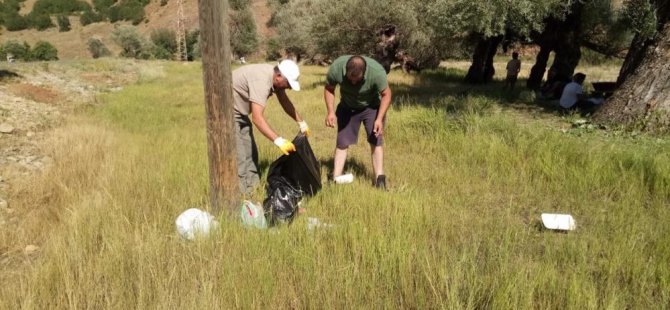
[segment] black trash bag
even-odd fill
[[[301,191],[292,186],[284,177],[276,177],[269,181],[268,188],[268,197],[263,201],[263,206],[266,218],[269,222],[269,226],[274,226],[280,223],[291,223],[297,214],[298,208],[298,204],[303,195]]]
[[[267,197],[262,204],[267,218],[270,225],[275,225],[278,221],[290,223],[297,213],[298,203],[303,196],[311,196],[315,194],[322,188],[321,181],[320,166],[309,144],[307,137],[300,133],[293,141],[296,148],[296,152],[281,156],[271,164],[267,179]]]

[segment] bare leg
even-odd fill
[[[384,175],[383,166],[383,146],[377,146],[371,145],[372,160],[374,173],[375,173],[375,179],[380,175]]]
[[[338,148],[335,149],[334,162],[333,177],[337,177],[343,174],[344,165],[346,160],[347,154],[347,148],[342,149]]]

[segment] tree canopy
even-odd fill
[[[437,40],[432,40],[435,36],[432,28],[428,26],[426,18],[420,14],[426,4],[413,1],[371,0],[373,1],[358,0],[328,1],[324,0],[294,0],[276,4],[277,12],[274,18],[279,34],[279,41],[285,48],[299,53],[308,55],[321,54],[333,57],[344,54],[371,54],[377,42],[378,32],[388,25],[395,25],[398,30],[398,38],[401,48],[415,56],[419,62],[436,64],[440,57],[440,47]]]
[[[377,40],[376,33],[386,25],[394,24],[398,31],[398,41],[401,49],[416,57],[419,63],[435,65],[439,59],[455,54],[464,41],[472,43],[469,39],[473,34],[485,37],[512,35],[516,37],[528,37],[533,32],[542,32],[545,20],[549,16],[564,16],[571,1],[563,0],[536,1],[532,0],[511,1],[507,0],[477,1],[465,0],[444,0],[408,1],[374,0],[370,1],[358,0],[329,1],[323,0],[275,0],[272,5],[277,9],[273,20],[279,32],[279,42],[286,48],[310,55],[319,53],[331,56],[351,53],[370,54]]]

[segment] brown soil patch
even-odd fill
[[[262,39],[267,39],[276,36],[276,29],[267,27],[267,25],[270,20],[272,16],[272,11],[268,5],[266,0],[252,0],[251,9],[252,10],[257,27],[257,31]]]
[[[37,0],[26,0],[20,4],[20,7],[19,14],[23,16],[27,15],[31,12],[34,5]]]
[[[61,100],[62,96],[60,93],[49,88],[26,83],[19,83],[13,84],[8,87],[9,91],[16,96],[19,97],[37,102],[52,104],[58,103]]]

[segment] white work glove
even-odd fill
[[[300,128],[300,132],[304,134],[305,134],[305,136],[309,137],[311,133],[311,131],[309,127],[305,121],[302,121],[298,122]]]
[[[288,155],[291,151],[292,152],[296,151],[295,145],[292,142],[285,139],[281,137],[277,137],[273,142],[281,151],[284,155]]]

